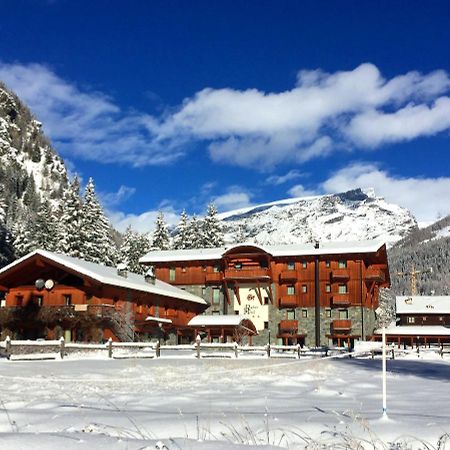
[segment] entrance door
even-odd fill
[[[65,330],[64,333],[64,338],[65,342],[70,342],[71,340],[71,330]]]

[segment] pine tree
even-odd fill
[[[188,216],[184,209],[181,214],[179,222],[176,229],[176,234],[174,238],[174,249],[184,249],[188,248],[190,239],[189,238],[189,223],[188,225],[189,220]]]
[[[17,257],[21,257],[27,254],[37,248],[34,238],[33,222],[30,220],[19,220],[13,228],[13,237],[14,235],[13,243],[14,253]]]
[[[86,186],[81,217],[82,221],[81,234],[83,246],[83,252],[84,258],[88,261],[110,265],[114,265],[116,258],[116,249],[112,237],[112,228],[96,195],[94,182],[91,177]]]
[[[141,234],[132,230],[130,225],[125,232],[122,244],[119,251],[118,261],[126,264],[131,272],[143,274],[147,268],[139,263],[139,259],[149,251],[151,247],[149,238],[147,234]]]
[[[396,299],[394,294],[391,289],[385,288],[381,288],[379,292],[379,306],[376,312],[376,323],[377,327],[388,326],[395,318],[396,304],[395,306]]]
[[[211,248],[218,247],[222,246],[224,243],[222,227],[221,227],[219,219],[217,217],[217,210],[214,204],[210,203],[207,209],[207,213],[203,221],[203,246],[207,248]]]
[[[188,240],[187,241],[187,248],[203,248],[204,244],[203,227],[202,221],[198,219],[195,213],[190,221],[189,220],[187,231]]]
[[[57,249],[58,251],[67,255],[80,258],[84,258],[84,245],[81,231],[82,225],[82,205],[80,197],[80,186],[78,177],[75,177],[69,186],[64,197],[62,207],[59,230],[58,231],[58,244]]]
[[[158,214],[155,224],[155,229],[153,235],[152,247],[156,249],[164,250],[168,250],[170,247],[170,241],[167,226],[164,219],[164,215],[161,210]]]
[[[57,232],[58,228],[57,223],[57,219],[54,212],[47,201],[43,201],[40,205],[37,213],[33,228],[34,234],[34,239],[36,247],[42,249],[50,251],[55,251],[57,247]]]

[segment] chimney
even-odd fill
[[[314,243],[314,247],[315,249],[319,249],[320,245],[320,243],[317,239]]]
[[[150,266],[148,270],[146,272],[144,276],[145,281],[150,284],[155,284],[156,277],[155,276],[155,271],[154,266]]]
[[[117,266],[117,275],[118,275],[124,278],[127,278],[128,271],[128,267],[127,264],[123,263],[119,263]]]

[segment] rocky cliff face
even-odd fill
[[[409,232],[417,227],[417,222],[408,210],[397,205],[388,203],[382,198],[376,196],[374,192],[357,189],[344,193],[302,198],[290,199],[229,212],[221,214],[226,236],[228,242],[247,240],[264,245],[310,242],[317,240],[322,241],[341,241],[373,239],[384,240],[389,246],[406,236]]]

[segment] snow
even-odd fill
[[[206,301],[202,298],[189,293],[159,280],[155,280],[155,284],[147,283],[142,275],[128,272],[127,277],[120,276],[117,272],[117,268],[109,267],[65,255],[39,249],[30,253],[8,265],[0,269],[0,276],[21,263],[37,254],[42,256],[73,271],[84,275],[104,284],[137,290],[143,292],[176,298],[196,303],[206,304]]]
[[[110,360],[104,358],[45,361],[0,361],[1,404],[0,415],[1,449],[104,449],[154,449],[158,448],[203,450],[220,449],[283,448],[298,449],[318,443],[327,448],[344,448],[345,443],[366,443],[367,448],[398,448],[386,442],[409,442],[408,448],[425,448],[418,440],[426,440],[432,448],[436,448],[439,437],[450,431],[450,361],[426,358],[424,349],[419,359],[414,351],[407,357],[388,361],[388,419],[381,419],[381,361],[377,359],[320,359],[280,360],[258,359],[187,359],[173,358]]]
[[[416,326],[412,325],[396,326],[394,325],[386,328],[386,335],[406,335],[423,337],[426,336],[450,336],[450,327],[443,326],[439,325],[432,325]],[[381,334],[381,329],[379,329],[374,331],[374,334]]]
[[[191,319],[188,325],[191,326],[205,326],[224,325],[239,326],[243,320],[251,320],[246,317],[241,315],[198,315]]]
[[[397,314],[450,314],[450,296],[396,296],[396,308]]]

